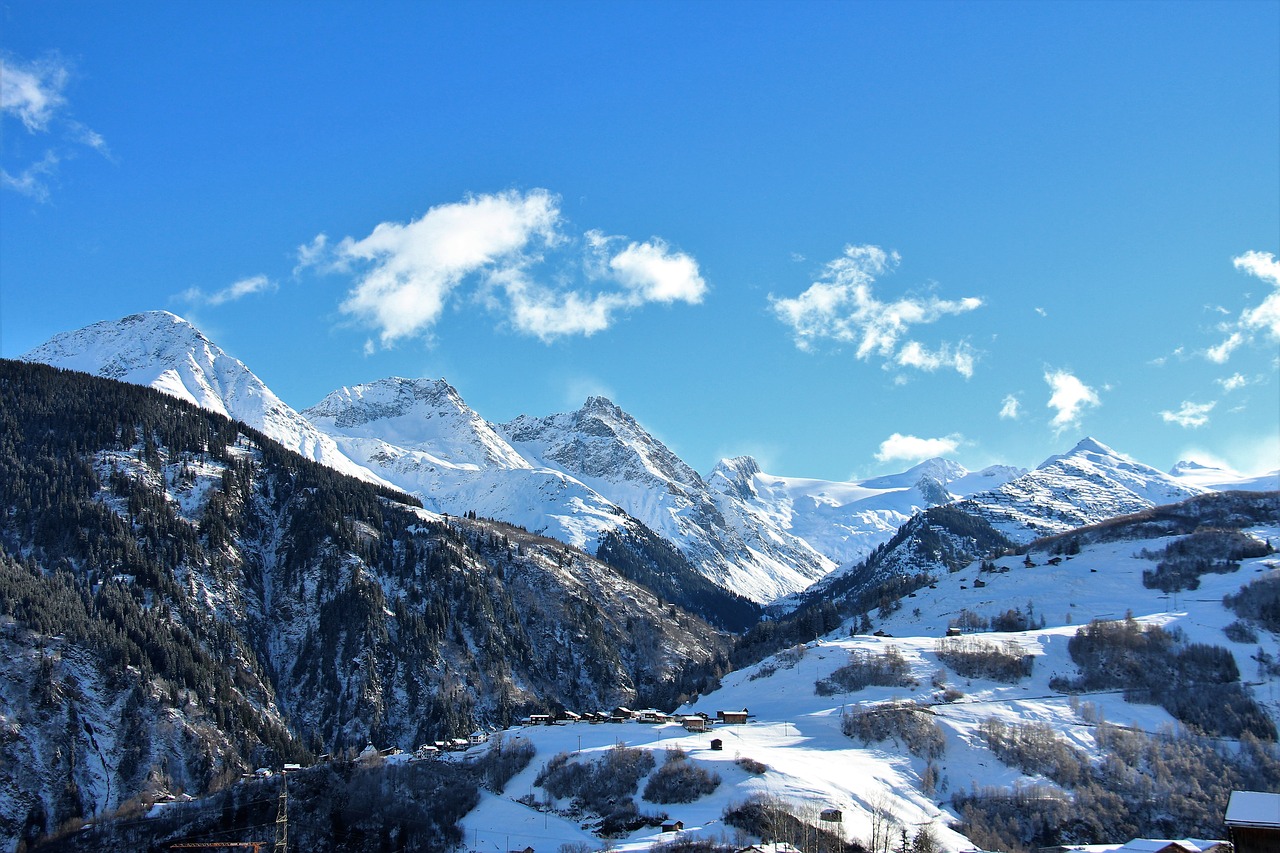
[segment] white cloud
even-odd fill
[[[708,287],[700,275],[696,261],[685,253],[671,252],[662,240],[654,240],[649,242],[639,243],[632,242],[622,251],[612,257],[609,263],[619,282],[633,294],[637,304],[650,301],[668,303],[678,301],[700,303]]]
[[[53,151],[46,151],[42,159],[29,165],[19,175],[13,176],[6,170],[0,168],[0,184],[6,188],[20,193],[40,202],[48,201],[49,193],[47,181],[56,171],[59,159]]]
[[[957,435],[938,438],[921,438],[911,435],[895,433],[882,442],[874,458],[881,462],[900,460],[914,462],[952,453],[959,447],[962,437]]]
[[[1276,287],[1280,287],[1280,263],[1272,253],[1267,253],[1251,250],[1233,259],[1233,265],[1238,269],[1242,269],[1250,274],[1269,282]]]
[[[933,371],[946,365],[969,377],[975,360],[967,345],[943,344],[932,352],[916,341],[902,342],[910,326],[935,322],[945,316],[970,312],[984,304],[980,298],[968,297],[958,300],[944,300],[934,296],[906,297],[890,302],[880,301],[872,291],[877,277],[897,266],[900,259],[896,253],[887,253],[878,246],[847,246],[843,256],[827,264],[819,280],[795,298],[769,297],[774,314],[791,329],[798,349],[809,350],[823,340],[854,345],[856,357],[864,361],[874,356],[901,366]]]
[[[1215,402],[1200,404],[1184,401],[1177,412],[1167,411],[1160,412],[1162,419],[1168,423],[1175,423],[1185,428],[1197,428],[1208,423],[1209,419],[1208,414],[1216,406]]]
[[[56,111],[66,104],[62,93],[69,77],[68,69],[59,63],[51,61],[26,63],[12,57],[0,58],[0,111],[18,118],[30,133],[46,131]]]
[[[1228,393],[1246,386],[1250,383],[1247,378],[1240,373],[1236,373],[1231,376],[1223,379],[1215,380]]]
[[[650,303],[699,303],[708,288],[695,259],[656,238],[614,249],[626,240],[589,230],[579,240],[566,236],[558,197],[538,188],[527,193],[513,191],[469,197],[461,202],[438,205],[408,224],[382,223],[365,239],[346,238],[331,250],[324,234],[297,249],[297,268],[364,269],[341,309],[377,329],[384,347],[406,337],[428,334],[450,304],[466,286],[490,308],[507,316],[513,329],[548,342],[567,335],[591,335],[610,327],[618,313]]]
[[[406,224],[383,222],[361,241],[346,237],[336,249],[339,259],[350,262],[367,262],[369,266],[341,307],[379,330],[382,345],[427,331],[439,318],[452,291],[468,276],[490,265],[519,263],[519,254],[535,240],[544,245],[553,241],[559,201],[543,190],[524,195],[511,191],[500,194],[473,196],[461,202],[435,206],[418,219]]]
[[[72,146],[87,146],[110,158],[110,154],[105,140],[100,134],[77,121],[65,117],[67,102],[64,91],[70,78],[69,68],[55,57],[31,63],[10,55],[0,57],[0,117],[16,119],[32,135],[54,134],[55,146],[47,150],[40,160],[19,165],[5,164],[0,170],[0,186],[42,202],[49,199],[49,181],[54,175],[60,162],[72,155]]]
[[[1271,285],[1274,289],[1265,295],[1259,304],[1244,309],[1234,323],[1225,323],[1220,328],[1231,333],[1220,343],[1206,350],[1204,354],[1207,359],[1218,364],[1225,363],[1234,351],[1244,344],[1251,342],[1257,333],[1271,341],[1280,342],[1280,261],[1271,253],[1251,250],[1233,259],[1233,266]]]
[[[1076,423],[1085,408],[1099,406],[1101,402],[1096,391],[1088,386],[1072,374],[1064,370],[1045,372],[1044,377],[1053,392],[1046,406],[1056,411],[1051,421],[1054,427],[1060,430]]]
[[[249,295],[269,291],[274,291],[278,286],[264,275],[258,275],[239,280],[227,287],[212,293],[206,293],[199,288],[190,288],[181,295],[182,299],[189,302],[197,302],[214,306],[237,300]]]
[[[1021,405],[1017,396],[1010,394],[1003,398],[1002,405],[999,414],[1000,419],[1008,419],[1015,420],[1019,418],[1021,413]]]
[[[1206,358],[1215,363],[1222,364],[1229,360],[1231,353],[1245,342],[1245,336],[1240,332],[1236,330],[1219,344],[1210,348],[1205,351]]]
[[[972,349],[964,342],[954,346],[945,343],[937,350],[929,350],[917,341],[912,340],[903,345],[895,358],[896,364],[932,372],[944,367],[952,368],[966,378],[972,378],[975,359]]]
[[[1234,266],[1269,283],[1276,289],[1266,295],[1258,306],[1246,309],[1241,313],[1241,325],[1249,329],[1256,329],[1267,333],[1272,340],[1280,341],[1280,263],[1273,254],[1254,251],[1250,251],[1232,260]]]
[[[324,269],[333,261],[326,233],[319,234],[309,243],[299,245],[295,251],[297,261],[292,274],[297,275],[305,269],[314,268]]]
[[[1035,307],[1034,309],[1035,313],[1041,317],[1047,317],[1047,312],[1044,308],[1040,307]]]

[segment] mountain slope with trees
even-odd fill
[[[69,821],[115,808],[147,789],[207,791],[254,767],[375,744],[410,748],[428,740],[464,734],[479,723],[506,724],[532,711],[679,703],[711,683],[727,666],[727,640],[704,622],[579,550],[514,528],[427,513],[403,494],[350,478],[293,453],[249,427],[146,388],[31,364],[0,363],[0,692],[0,835],[30,839]]]

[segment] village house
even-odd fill
[[[637,722],[644,723],[665,723],[668,719],[668,715],[659,710],[650,708],[634,712],[634,718]]]
[[[717,711],[717,719],[725,724],[744,724],[747,722],[748,714],[747,708],[740,711],[735,711],[721,710]]]
[[[689,732],[704,732],[709,730],[709,722],[705,717],[698,715],[688,715],[680,718],[681,725]]]
[[[1233,791],[1226,811],[1225,820],[1230,838],[1236,853],[1280,853],[1280,793]]]

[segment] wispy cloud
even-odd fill
[[[0,169],[0,185],[40,202],[46,202],[50,196],[48,182],[55,173],[59,162],[57,155],[50,150],[39,160],[26,166],[19,174],[13,175],[4,169]]]
[[[1270,284],[1274,289],[1266,295],[1259,305],[1243,310],[1241,317],[1241,325],[1248,329],[1263,331],[1271,340],[1280,341],[1280,263],[1272,253],[1251,251],[1232,260],[1234,266]]]
[[[214,306],[237,300],[249,295],[276,290],[278,286],[265,275],[256,275],[235,282],[227,287],[209,294],[198,287],[191,288],[181,294],[179,298],[191,303],[197,303]]]
[[[1234,267],[1271,285],[1273,289],[1265,295],[1259,304],[1245,308],[1234,322],[1225,322],[1218,328],[1227,335],[1220,343],[1205,350],[1204,355],[1210,361],[1220,364],[1227,362],[1233,352],[1259,335],[1272,342],[1280,342],[1280,263],[1272,252],[1249,251],[1233,259]]]
[[[1085,409],[1100,406],[1101,402],[1097,392],[1066,370],[1046,371],[1044,378],[1052,392],[1047,406],[1056,412],[1050,423],[1060,431],[1078,422],[1081,415]]]
[[[0,118],[19,122],[29,135],[46,138],[48,146],[39,159],[18,164],[6,163],[0,168],[0,186],[42,202],[47,201],[50,194],[49,186],[61,162],[73,156],[76,147],[85,146],[109,157],[108,145],[102,135],[66,115],[67,101],[64,93],[71,76],[69,67],[55,56],[32,62],[7,54],[0,57]]]
[[[882,358],[885,363],[931,371],[947,366],[968,377],[973,373],[974,354],[967,344],[942,344],[930,350],[916,340],[905,340],[911,326],[933,323],[945,316],[970,312],[982,306],[981,298],[968,297],[958,300],[945,300],[933,295],[907,296],[891,302],[881,301],[872,290],[877,278],[898,266],[900,256],[873,245],[851,246],[846,247],[844,254],[826,265],[818,281],[796,297],[768,297],[774,314],[792,330],[796,346],[802,350],[810,350],[823,341],[854,345],[857,359]]]
[[[321,233],[309,242],[298,246],[295,251],[296,263],[292,271],[295,276],[308,269],[315,268],[325,269],[326,263],[332,261],[327,234]]]
[[[648,304],[699,303],[708,289],[695,259],[657,238],[640,242],[592,231],[573,237],[561,212],[559,198],[545,189],[470,196],[462,201],[434,206],[421,217],[406,224],[384,222],[362,239],[347,237],[332,247],[324,233],[297,249],[297,272],[310,267],[356,273],[357,281],[340,308],[376,331],[383,347],[411,337],[429,335],[448,306],[469,295],[507,319],[513,329],[548,342],[564,336],[594,334],[610,327],[620,313]]]
[[[1215,381],[1228,393],[1237,390],[1249,384],[1249,380],[1243,375],[1238,372],[1229,377],[1221,378]]]
[[[924,438],[894,433],[882,442],[875,457],[879,462],[900,461],[915,462],[952,453],[959,447],[963,437],[958,435],[935,438]]]
[[[1010,394],[1003,398],[1002,405],[999,414],[1000,419],[1008,419],[1015,420],[1019,418],[1021,414],[1021,406],[1019,398],[1016,395]]]
[[[1162,419],[1167,423],[1174,423],[1185,428],[1197,428],[1208,423],[1209,419],[1208,415],[1215,408],[1216,402],[1211,402],[1203,404],[1196,404],[1189,401],[1184,401],[1176,412],[1166,410],[1159,413]]]
[[[973,351],[965,341],[955,345],[945,343],[935,350],[929,350],[917,341],[912,340],[905,343],[894,359],[897,364],[922,370],[932,372],[944,367],[953,369],[966,378],[972,377],[976,358]]]
[[[1218,364],[1222,364],[1228,361],[1232,353],[1244,343],[1246,339],[1243,333],[1235,331],[1220,343],[1206,350],[1205,355],[1208,360]]]
[[[69,78],[69,70],[62,64],[52,59],[28,63],[11,56],[0,57],[0,110],[19,119],[29,132],[33,133],[46,131],[56,112],[66,104],[63,91]]]

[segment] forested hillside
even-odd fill
[[[30,364],[3,361],[0,365],[0,634],[0,835],[33,838],[65,822],[116,807],[148,788],[199,792],[225,783],[247,769],[375,744],[410,748],[424,741],[462,734],[479,723],[503,724],[537,709],[608,707],[615,703],[676,704],[710,683],[726,667],[726,639],[703,622],[578,550],[512,528],[425,513],[405,496],[345,477],[286,450],[254,430],[151,390]]]

